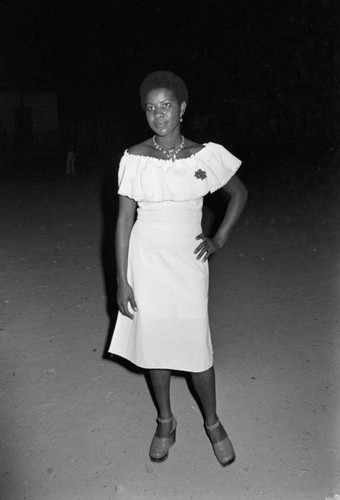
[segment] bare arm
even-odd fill
[[[216,233],[212,239],[206,237],[203,233],[197,236],[196,239],[201,239],[202,241],[195,250],[196,258],[199,259],[203,257],[203,261],[205,261],[214,253],[223,247],[228,239],[235,224],[239,218],[246,204],[248,194],[244,185],[240,179],[235,174],[222,189],[231,197],[224,217]]]
[[[136,207],[136,202],[133,200],[125,196],[119,196],[119,211],[116,229],[115,244],[117,271],[117,282],[118,286],[117,291],[117,301],[120,312],[124,315],[132,319],[133,317],[129,309],[129,303],[134,311],[137,311],[137,307],[132,289],[128,282],[127,275],[127,270],[129,243],[131,231],[134,223]]]

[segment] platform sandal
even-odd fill
[[[169,450],[176,442],[176,430],[177,422],[174,416],[173,416],[168,419],[163,419],[157,418],[157,422],[161,424],[172,422],[171,429],[169,437],[159,437],[155,435],[152,440],[149,453],[150,460],[154,462],[163,462],[168,458]]]
[[[236,456],[234,451],[233,446],[227,434],[225,438],[218,442],[214,443],[213,440],[213,431],[220,426],[224,429],[222,425],[219,420],[214,424],[208,427],[205,423],[205,428],[208,436],[212,444],[215,455],[219,463],[224,467],[231,464],[235,461]]]

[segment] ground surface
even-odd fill
[[[258,500],[313,500],[336,499],[340,491],[339,363],[340,359],[339,321],[339,269],[336,262],[339,226],[336,188],[331,185],[299,191],[278,185],[265,193],[251,186],[248,207],[229,243],[211,262],[211,285],[210,310],[220,415],[235,445],[237,462],[225,470],[218,465],[203,429],[200,413],[183,376],[174,376],[172,386],[173,406],[178,422],[177,442],[164,465],[152,465],[148,459],[148,449],[154,431],[156,414],[143,375],[103,356],[110,326],[107,309],[114,315],[111,259],[114,206],[111,202],[109,183],[102,191],[98,177],[77,175],[73,180],[60,179],[48,180],[42,176],[14,182],[9,180],[1,186],[1,247],[0,252],[1,280],[1,465],[0,500],[153,500]],[[211,211],[206,210],[206,224],[210,225]]]

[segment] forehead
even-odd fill
[[[158,88],[150,91],[146,96],[146,103],[162,102],[163,101],[169,100],[176,101],[176,98],[172,90],[165,88]]]

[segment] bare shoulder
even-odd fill
[[[149,153],[151,148],[152,148],[150,139],[149,139],[141,143],[137,144],[136,144],[128,148],[127,151],[130,155],[147,156]]]
[[[138,155],[142,155],[144,150],[143,143],[139,144],[137,144],[130,146],[127,150],[128,153],[131,154]]]
[[[205,147],[205,146],[199,143],[198,143],[186,138],[185,141],[185,149],[191,154],[189,155],[193,155],[197,153]]]

